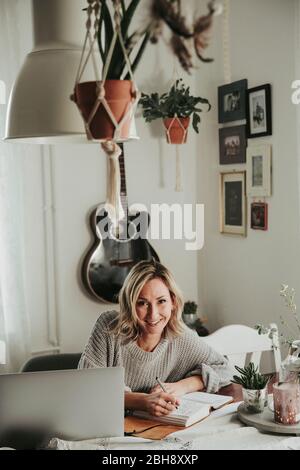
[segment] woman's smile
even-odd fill
[[[153,327],[158,325],[163,319],[160,319],[156,321],[145,320],[145,323],[150,326]]]
[[[169,290],[166,286],[160,279],[154,278],[146,283],[142,289],[137,300],[136,307],[136,311],[144,342],[154,344],[158,344],[165,328],[169,321],[172,314],[173,304]]]

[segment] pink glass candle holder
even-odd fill
[[[284,382],[280,384],[276,383],[273,386],[274,413],[275,422],[282,424],[287,425],[297,424],[300,420],[300,388],[299,384],[295,383]]]

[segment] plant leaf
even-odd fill
[[[151,33],[147,32],[144,37],[141,45],[132,64],[132,70],[134,73],[136,69],[139,64],[144,52],[147,45],[149,41],[150,35],[150,34]],[[125,77],[126,80],[130,79],[130,74],[128,73]]]
[[[195,112],[193,114],[193,120],[192,124],[194,129],[196,132],[197,133],[199,133],[199,129],[198,127],[201,121],[200,115]]]

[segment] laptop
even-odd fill
[[[76,370],[68,370],[11,374],[0,375],[0,447],[11,447],[17,449],[32,449],[43,448],[53,436],[66,440],[82,440],[105,437],[118,437],[124,435],[124,369],[120,367],[112,368],[99,368]]]

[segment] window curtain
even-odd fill
[[[30,333],[29,322],[26,310],[26,303],[24,283],[23,241],[22,164],[23,159],[30,158],[30,146],[14,144],[8,144],[1,141],[0,146],[0,338],[6,342],[6,366],[0,366],[0,373],[18,371],[21,366],[30,354]],[[26,54],[30,39],[30,24],[31,12],[29,0],[0,0],[0,81],[5,84],[6,92],[6,99],[0,101],[0,137],[3,138],[5,131],[5,123],[8,95]]]
[[[295,0],[295,12],[294,16],[295,20],[295,52],[296,50],[295,57],[295,75],[294,80],[297,81],[296,87],[291,90],[292,95],[297,91],[297,100],[295,106],[296,106],[297,118],[296,124],[297,146],[298,168],[298,193],[299,209],[300,207],[300,137],[299,133],[300,119],[300,105],[299,100],[300,78],[300,60],[299,56],[300,38],[300,0]],[[300,211],[297,219],[300,220]]]

